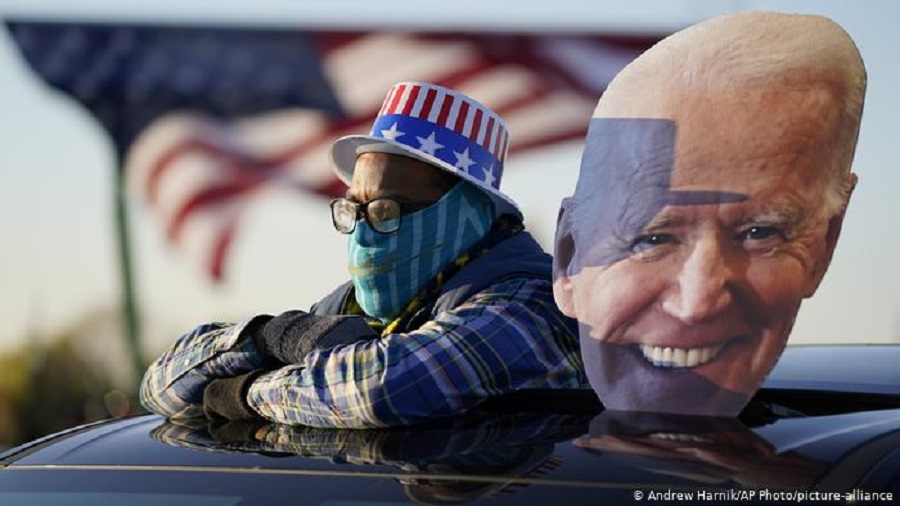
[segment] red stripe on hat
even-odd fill
[[[384,115],[386,111],[390,102],[390,100],[393,96],[394,89],[391,89],[385,97],[382,104],[380,110],[379,108],[378,116]]]
[[[381,110],[376,117],[379,116],[388,114],[390,110],[393,101],[397,93],[397,89],[396,86],[391,88],[385,98],[385,102]]]
[[[445,125],[451,108],[453,104],[454,100],[451,94],[447,94],[444,98],[440,113],[437,119],[436,123],[440,125]]]
[[[391,104],[385,114],[392,114],[396,113],[396,109],[401,98],[406,88],[406,85],[398,85],[395,90],[393,98]]]
[[[414,105],[421,88],[420,86],[412,86],[407,100],[401,113],[403,115],[409,116]]]
[[[424,102],[417,117],[421,119],[427,119],[432,109],[433,105],[435,99],[437,94],[437,90],[431,87],[427,92]]]
[[[497,157],[497,146],[498,148],[500,138],[502,134],[503,128],[501,128],[502,124],[500,118],[495,116],[496,122],[492,131],[492,140],[488,150]]]
[[[496,155],[498,159],[503,160],[506,156],[510,140],[510,133],[508,129],[504,127],[501,123],[498,132],[498,137],[496,147]]]
[[[508,132],[504,132],[499,145],[500,148],[497,154],[498,159],[502,162],[504,161],[506,153],[508,148],[509,136]]]
[[[477,139],[480,129],[483,115],[483,111],[480,107],[475,110],[475,113],[470,134],[470,138],[477,141]]]
[[[469,104],[467,101],[462,101],[456,120],[453,130],[461,135],[466,118],[468,114]]]
[[[492,115],[488,120],[486,128],[486,134],[481,145],[487,150],[490,151],[491,141],[493,136],[493,132],[495,119]]]

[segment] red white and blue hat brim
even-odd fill
[[[473,184],[488,195],[494,203],[495,216],[511,214],[522,219],[523,215],[516,202],[499,190],[488,185],[482,180],[464,171],[437,157],[399,142],[381,137],[366,135],[348,135],[340,138],[333,143],[330,152],[331,161],[337,175],[345,184],[349,185],[354,173],[356,160],[359,155],[364,153],[375,152],[395,154],[409,157],[432,165],[457,176],[464,180]]]

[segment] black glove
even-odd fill
[[[265,370],[258,370],[231,378],[222,378],[214,380],[207,385],[203,394],[203,407],[205,416],[210,419],[246,420],[260,417],[249,405],[247,398],[247,394],[252,383],[258,376],[266,372]]]
[[[369,327],[365,319],[359,316],[327,315],[312,315],[299,310],[285,312],[277,317],[259,316],[249,323],[244,331],[249,333],[260,351],[267,357],[283,364],[300,364],[307,354],[315,349],[327,349],[338,345],[379,338],[378,334]]]

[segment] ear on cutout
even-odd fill
[[[554,246],[554,252],[552,266],[553,288],[554,298],[561,311],[567,316],[574,318],[576,317],[572,292],[571,280],[569,276],[571,263],[574,261],[575,245],[571,224],[571,210],[574,205],[573,197],[563,198],[558,215]]]
[[[811,297],[817,290],[831,262],[841,231],[844,218],[849,202],[858,180],[856,174],[852,173],[848,173],[844,178],[843,202],[838,212],[829,218],[825,240],[826,249],[816,265],[812,277],[811,285],[804,295],[805,299]]]

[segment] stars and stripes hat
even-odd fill
[[[408,82],[394,85],[389,91],[375,120],[370,135],[351,135],[343,137],[333,143],[330,154],[337,175],[348,186],[353,175],[357,156],[369,152],[398,154],[420,160],[454,174],[478,187],[493,200],[496,216],[512,214],[521,218],[522,214],[517,204],[499,189],[510,138],[507,125],[503,119],[484,105],[456,91],[430,83]]]

